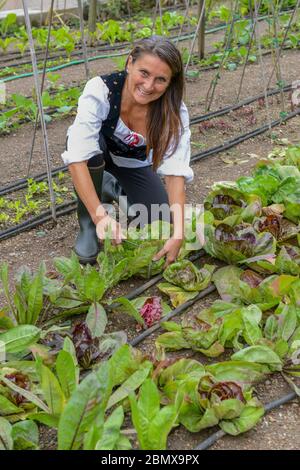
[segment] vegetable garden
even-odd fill
[[[299,448],[300,306],[300,148],[299,49],[300,28],[299,1],[243,1],[221,2],[168,2],[131,2],[126,21],[115,15],[99,17],[94,31],[89,31],[80,14],[71,20],[58,19],[49,11],[49,25],[31,28],[37,65],[36,74],[30,59],[30,32],[11,15],[0,22],[1,38],[0,77],[5,96],[1,103],[0,279],[0,449],[168,450],[219,448]],[[190,112],[192,163],[196,178],[187,188],[185,239],[178,260],[164,270],[164,260],[151,260],[162,247],[169,225],[156,223],[139,231],[130,230],[121,246],[115,247],[107,238],[94,266],[81,266],[72,249],[76,232],[76,198],[66,169],[59,158],[64,149],[66,131],[74,118],[77,102],[87,77],[122,69],[133,40],[155,33],[171,36],[183,53],[186,78],[186,103]],[[205,15],[205,54],[201,57],[200,33]],[[33,87],[39,76],[39,90]],[[276,440],[280,431],[282,444]]]

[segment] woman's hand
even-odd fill
[[[123,239],[126,237],[122,234],[121,228],[121,225],[114,219],[107,214],[106,213],[96,224],[96,231],[97,235],[100,240],[104,240],[106,237],[108,232],[110,232],[110,236],[113,244],[121,244]]]
[[[157,261],[160,259],[164,256],[166,256],[166,262],[164,266],[165,269],[167,266],[175,261],[177,257],[183,242],[183,240],[181,239],[171,237],[171,238],[167,240],[162,249],[154,256],[153,261]]]

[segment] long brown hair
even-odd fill
[[[147,119],[147,153],[153,148],[153,168],[156,170],[168,148],[171,143],[170,154],[174,153],[178,145],[182,128],[182,124],[180,116],[180,109],[183,97],[184,89],[184,73],[182,59],[179,51],[171,41],[161,36],[151,36],[153,37],[143,39],[136,43],[135,47],[130,54],[134,62],[144,54],[151,54],[156,56],[167,64],[170,68],[172,72],[171,82],[163,95],[157,100],[150,103]]]

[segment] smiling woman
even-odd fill
[[[62,157],[69,168],[78,197],[78,215],[80,230],[75,246],[75,251],[83,263],[95,262],[99,249],[99,241],[103,240],[109,226],[113,243],[121,243],[123,236],[120,224],[108,214],[102,204],[118,200],[119,196],[126,196],[130,205],[130,213],[141,226],[158,219],[173,221],[173,232],[161,251],[156,256],[157,260],[166,255],[166,264],[173,262],[177,256],[183,240],[183,220],[185,197],[185,181],[193,180],[193,173],[189,165],[190,159],[190,141],[189,118],[186,106],[182,101],[184,88],[184,77],[182,60],[179,52],[172,42],[162,37],[154,36],[138,42],[128,57],[124,71],[94,78],[88,81],[79,102],[77,115],[74,124],[69,128],[67,148]],[[165,186],[160,178],[165,178]]]

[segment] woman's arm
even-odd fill
[[[175,239],[182,240],[184,235],[184,216],[185,194],[185,178],[182,176],[166,176],[165,179],[166,187],[168,195],[170,208],[171,209],[173,225],[174,228],[173,233],[173,238]]]
[[[166,256],[166,261],[165,268],[167,266],[176,260],[184,238],[184,216],[185,194],[185,178],[182,176],[165,176],[166,187],[169,199],[169,203],[172,215],[173,223],[173,235],[165,244],[163,248],[157,254],[153,259],[155,261],[159,260],[161,257]]]

